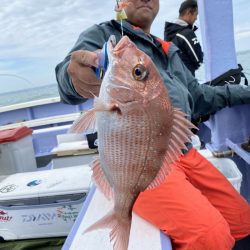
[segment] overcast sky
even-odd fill
[[[10,0],[0,0],[1,5],[0,18],[0,92],[16,90],[46,84],[56,83],[54,71],[55,65],[62,60],[67,53],[72,47],[81,32],[92,24],[111,19],[115,16],[113,11],[115,0]],[[249,0],[233,0],[234,10],[235,39],[237,51],[249,50],[250,36],[250,4]],[[161,10],[151,30],[153,34],[163,38],[163,29],[165,20],[174,21],[177,16],[179,6],[182,0],[160,0],[161,4]],[[18,78],[7,76],[15,74]],[[22,78],[29,80],[27,81],[23,80]],[[200,22],[197,22],[198,27]]]

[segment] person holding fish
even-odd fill
[[[70,104],[78,104],[94,97],[94,107],[73,124],[73,131],[84,131],[97,125],[100,159],[95,160],[92,165],[93,177],[96,185],[106,196],[114,200],[114,209],[104,217],[91,226],[86,231],[106,227],[111,228],[110,236],[115,250],[126,250],[128,245],[132,210],[167,234],[172,240],[173,248],[178,250],[191,249],[231,250],[236,241],[250,236],[250,205],[234,188],[226,178],[192,147],[189,138],[192,125],[188,119],[202,115],[208,115],[228,106],[250,103],[250,86],[230,85],[212,87],[204,84],[200,85],[183,63],[179,57],[177,47],[156,37],[150,33],[150,27],[159,10],[159,0],[130,0],[117,2],[118,19],[95,25],[84,31],[69,54],[56,68],[56,73],[61,100]],[[108,67],[103,69],[104,74],[96,76],[96,69],[103,65],[103,47],[108,57]]]

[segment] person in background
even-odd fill
[[[98,96],[102,80],[96,76],[95,70],[98,66],[98,60],[97,51],[103,48],[104,43],[108,41],[110,35],[115,35],[117,43],[121,38],[122,34],[128,36],[138,48],[150,56],[158,69],[171,98],[172,105],[186,113],[188,117],[209,114],[228,106],[250,103],[250,86],[243,87],[239,85],[235,86],[230,85],[213,87],[199,83],[185,66],[179,56],[177,47],[172,43],[165,42],[150,33],[151,25],[159,10],[159,0],[128,0],[125,9],[127,19],[123,21],[123,29],[120,21],[112,20],[93,26],[82,32],[73,48],[61,63],[57,64],[56,71],[59,91],[62,101],[71,104],[79,104],[94,96]],[[160,229],[170,237],[175,250],[231,250],[237,240],[245,238],[250,234],[250,207],[247,201],[238,193],[227,179],[208,161],[193,148],[191,144],[187,144],[188,149],[177,163],[173,164],[172,169],[163,184],[153,189],[142,192],[139,196],[134,206],[134,212]]]
[[[196,36],[195,32],[197,28],[194,24],[197,18],[198,12],[198,8],[197,1],[193,0],[186,0],[180,5],[179,12],[179,17],[174,23],[168,22],[165,23],[164,36],[164,41],[172,41],[180,50],[179,55],[186,66],[191,72],[194,76],[196,71],[203,62],[203,54],[202,49],[198,40]]]

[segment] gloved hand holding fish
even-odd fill
[[[71,131],[78,132],[83,132],[96,126],[98,135],[99,158],[92,163],[93,179],[96,185],[106,197],[114,199],[114,206],[112,211],[88,228],[85,232],[101,228],[111,228],[110,239],[115,250],[127,250],[128,246],[133,206],[140,192],[157,187],[166,179],[173,163],[182,155],[182,149],[186,148],[185,143],[190,141],[189,137],[193,134],[190,129],[195,126],[188,120],[183,112],[173,107],[164,83],[158,71],[150,57],[136,47],[136,45],[125,36],[115,45],[109,41],[107,45],[107,49],[109,64],[101,85],[99,97],[95,97],[93,109],[89,110],[74,122]]]

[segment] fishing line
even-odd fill
[[[121,34],[123,38],[123,23],[121,18],[120,22],[121,30]],[[117,5],[118,10],[120,6],[119,5],[119,0],[116,0],[117,4]]]
[[[121,30],[122,38],[124,34],[123,31],[123,21],[121,20],[120,22],[121,26]]]
[[[5,76],[10,77],[14,77],[18,79],[22,80],[26,82],[31,86],[33,86],[33,84],[27,79],[18,75],[14,74],[10,74],[0,73],[0,76],[5,77]]]
[[[120,20],[121,31],[122,38],[124,34],[123,23],[123,19],[126,19],[127,18],[126,13],[123,7],[121,5],[121,10],[120,7],[120,3],[118,3],[122,1],[120,0],[116,0],[117,8],[117,13],[116,18],[119,22]]]

